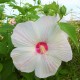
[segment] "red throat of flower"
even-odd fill
[[[36,44],[36,52],[40,54],[42,54],[46,53],[47,50],[48,52],[48,46],[46,42],[40,42]]]

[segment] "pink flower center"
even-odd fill
[[[36,52],[40,54],[42,54],[46,53],[47,50],[48,52],[48,46],[46,42],[40,42],[36,44]]]

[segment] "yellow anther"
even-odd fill
[[[44,46],[40,46],[40,49],[41,53],[45,53],[46,51],[45,47]]]

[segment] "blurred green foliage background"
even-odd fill
[[[56,75],[53,76],[45,79],[41,79],[37,78],[34,74],[34,72],[30,73],[26,74],[28,73],[23,73],[17,70],[14,66],[12,62],[12,58],[11,60],[10,55],[11,51],[15,48],[14,47],[11,41],[11,35],[13,31],[13,30],[17,24],[23,22],[31,20],[35,21],[36,20],[41,16],[44,15],[48,15],[53,16],[59,14],[61,20],[66,14],[66,10],[67,10],[65,6],[63,5],[64,6],[59,6],[56,2],[50,3],[52,4],[41,5],[41,1],[39,0],[35,0],[33,1],[37,4],[35,5],[31,5],[33,4],[26,3],[22,6],[19,6],[17,5],[15,0],[0,0],[0,80],[80,80],[80,21],[70,21],[66,23],[59,23],[63,31],[65,31],[69,36],[69,41],[71,45],[73,53],[73,58],[70,62],[66,63],[63,62],[61,66],[56,74]],[[15,9],[19,11],[19,14],[9,15],[8,15],[4,12],[5,6],[6,3],[10,8],[11,6],[14,11]],[[10,18],[15,18],[16,22],[16,24],[14,25],[9,24],[9,19],[12,19]],[[63,27],[64,25],[65,27],[65,28]]]

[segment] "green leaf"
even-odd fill
[[[47,16],[49,12],[49,8],[46,4],[43,9],[44,12]]]
[[[0,73],[2,71],[3,67],[3,66],[0,62]]]
[[[7,33],[4,33],[0,32],[0,35],[3,36],[3,40],[0,41],[0,54],[7,54],[7,48],[8,50],[7,43]]]
[[[11,0],[0,0],[0,4],[1,3],[9,2]]]
[[[14,72],[8,76],[7,80],[18,80],[17,76],[15,72]]]
[[[41,80],[41,79],[35,76],[35,80]]]
[[[11,59],[6,59],[8,60],[3,60],[2,62],[3,68],[1,72],[1,76],[0,74],[1,78],[1,80],[13,80],[13,79],[8,79],[12,77],[13,78],[15,75],[15,69]],[[17,80],[15,79],[15,77],[14,80]]]
[[[25,10],[21,7],[16,5],[17,4],[12,3],[8,3],[10,7],[13,7],[11,8],[16,9],[24,15],[26,14]]]
[[[6,25],[2,25],[4,26],[0,27],[0,37],[1,35],[0,40],[0,54],[6,55],[10,54],[11,50],[12,52],[13,46],[11,40],[11,34],[14,27],[12,26]]]
[[[34,73],[21,73],[24,77],[25,78],[28,80],[34,80]]]
[[[60,69],[62,70],[58,73],[62,75],[66,75],[70,72],[66,69]]]
[[[14,27],[14,26],[7,24],[3,24],[1,28],[0,26],[0,32],[4,32],[4,33],[8,32],[12,32]]]
[[[11,33],[8,33],[7,41],[8,45],[7,53],[10,55],[11,52],[14,47],[11,40]]]
[[[64,23],[60,22],[59,25],[62,30],[68,34],[68,35],[72,40],[78,49],[78,41],[77,37],[76,30],[74,26],[68,23]]]
[[[0,5],[0,13],[3,13],[5,6],[6,5]]]
[[[46,15],[51,15],[52,17],[55,13],[55,16],[57,14],[59,9],[59,5],[55,2],[52,3],[48,5],[44,5],[44,6],[43,10]]]
[[[16,1],[14,0],[0,0],[0,3],[10,2],[11,1]]]

